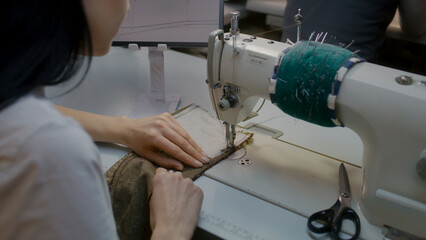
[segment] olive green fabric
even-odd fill
[[[112,201],[112,207],[119,237],[123,240],[144,239],[149,239],[151,235],[149,216],[149,201],[152,191],[152,182],[157,166],[147,160],[142,158],[134,153],[129,153],[115,164],[106,172],[106,176]],[[185,167],[182,173],[183,176],[195,180],[205,171],[227,157],[238,149],[244,146],[252,140],[253,133],[243,133],[246,135],[240,143],[235,148],[227,150],[218,156],[211,158],[209,163],[200,168]]]
[[[107,171],[106,175],[111,197],[113,211],[118,233],[121,239],[149,239],[151,235],[151,231],[149,223],[149,204],[148,200],[152,190],[152,181],[155,171],[155,166],[148,161],[139,157],[135,153],[130,153],[124,157]]]

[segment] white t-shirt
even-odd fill
[[[0,239],[41,239],[45,240],[54,239],[118,239],[113,216],[107,185],[102,170],[98,151],[91,138],[76,121],[62,115],[56,110],[55,106],[43,98],[39,98],[34,95],[29,95],[23,97],[7,108],[0,111]]]

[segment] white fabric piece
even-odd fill
[[[226,149],[225,127],[218,119],[211,116],[208,112],[201,108],[195,105],[191,105],[183,111],[179,113],[174,115],[176,119],[179,123],[190,135],[204,151],[209,157],[213,158],[218,156],[222,154],[221,150]],[[246,139],[247,134],[239,133],[237,131],[236,136],[234,143],[238,145]],[[187,114],[189,112],[192,114]]]
[[[16,239],[20,240],[31,239],[118,239],[112,212],[108,190],[101,166],[99,154],[92,140],[77,122],[60,114],[52,104],[46,100],[30,95],[21,98],[12,105],[0,112],[0,239]]]

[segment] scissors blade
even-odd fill
[[[348,177],[346,169],[343,163],[341,163],[339,170],[339,189],[341,196],[347,196],[344,198],[350,198],[350,189]]]

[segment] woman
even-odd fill
[[[114,222],[107,187],[100,164],[99,154],[91,138],[77,122],[59,113],[55,107],[40,94],[41,87],[66,81],[82,66],[83,56],[101,56],[108,52],[112,38],[116,33],[129,7],[128,0],[79,0],[67,1],[45,0],[16,0],[5,2],[0,10],[1,14],[0,30],[2,34],[0,76],[0,239],[118,239]],[[162,168],[158,169],[153,181],[153,193],[150,204],[152,235],[152,239],[164,239],[168,238],[187,239],[191,237],[197,221],[203,196],[202,191],[189,180],[183,179],[180,173],[168,172]],[[167,131],[150,132],[159,134],[170,140],[168,135],[178,132],[185,135],[166,115],[161,117],[165,121],[155,121],[154,129],[162,124]],[[197,153],[193,157],[201,160],[200,148],[190,143]],[[187,143],[183,141],[168,146],[176,147]],[[185,141],[192,142],[190,138],[184,136]],[[174,150],[179,154],[184,148]],[[91,135],[96,139],[96,130]],[[109,134],[97,136],[101,139]]]

